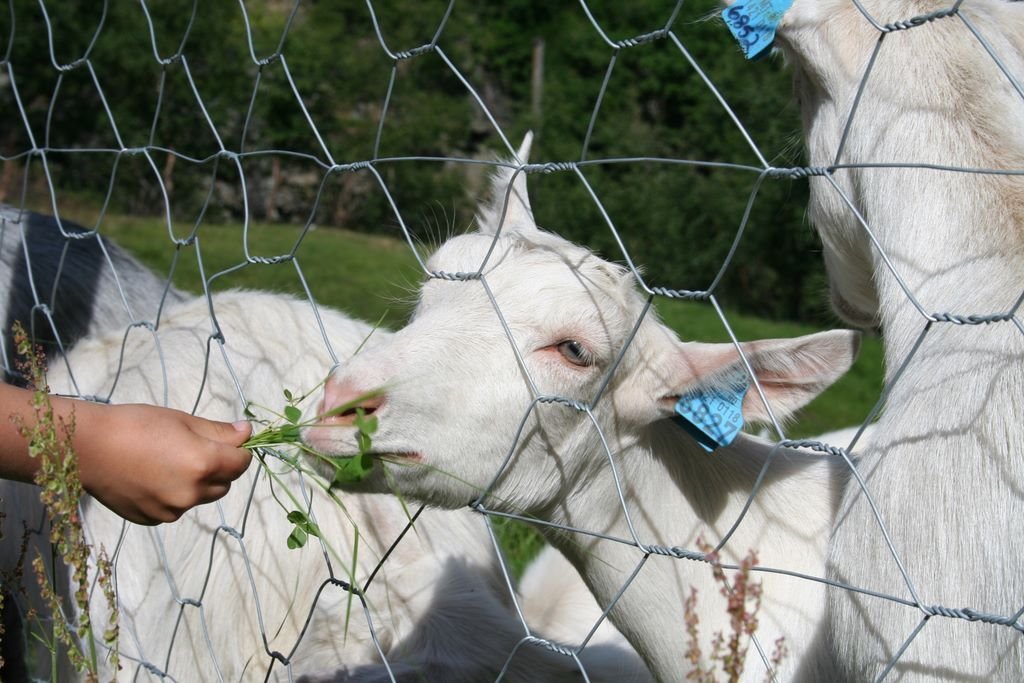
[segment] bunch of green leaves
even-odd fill
[[[372,439],[378,428],[377,416],[366,414],[365,403],[380,395],[381,391],[371,391],[325,413],[306,417],[301,405],[312,393],[320,388],[321,384],[299,396],[284,388],[283,393],[286,404],[281,411],[271,411],[273,419],[258,418],[251,405],[246,407],[245,416],[255,423],[263,426],[262,430],[252,436],[243,446],[253,451],[261,465],[276,483],[282,485],[281,479],[267,462],[267,456],[271,455],[293,470],[313,476],[336,502],[340,503],[332,490],[340,484],[360,481],[373,471],[375,461],[371,455]],[[329,417],[354,412],[353,426],[356,430],[356,453],[350,456],[328,456],[305,444],[301,439],[302,428],[318,424]],[[310,536],[323,539],[319,528],[296,498],[286,487],[280,486],[287,493],[291,506],[275,496],[293,527],[286,544],[291,550],[303,547]],[[327,465],[332,475],[329,479],[321,477],[320,473],[304,464],[302,455]]]
[[[282,463],[286,470],[309,476],[318,483],[330,499],[344,511],[346,507],[334,490],[339,484],[360,481],[373,471],[376,462],[371,455],[372,439],[378,428],[378,419],[365,411],[365,403],[382,394],[380,390],[368,392],[327,412],[307,417],[301,404],[322,387],[322,383],[298,396],[288,389],[283,390],[285,405],[279,412],[250,404],[245,409],[246,417],[263,428],[242,445],[251,450],[271,482],[271,494],[285,513],[287,520],[292,526],[285,543],[290,550],[304,548],[310,537],[318,538],[328,553],[348,566],[347,578],[350,586],[356,587],[360,531],[355,525],[351,558],[346,563],[332,547],[311,515],[311,509],[286,484],[281,474],[271,463]],[[302,428],[315,425],[330,417],[354,412],[353,425],[356,429],[356,453],[350,456],[327,456],[302,441]],[[332,473],[329,479],[307,464],[309,460],[330,466],[324,470]],[[346,610],[345,623],[350,619],[356,589],[349,592]],[[257,417],[256,408],[271,414],[270,418]],[[287,501],[280,497],[277,491],[283,491]]]
[[[332,487],[342,483],[357,482],[366,477],[374,468],[374,461],[370,454],[373,436],[378,428],[378,419],[372,415],[367,415],[363,406],[369,401],[380,395],[381,391],[371,391],[325,413],[305,418],[299,405],[316,389],[297,397],[286,388],[283,393],[287,403],[280,413],[275,413],[276,420],[258,419],[249,405],[246,409],[245,416],[264,427],[242,446],[250,450],[276,448],[289,446],[333,468],[334,474],[329,483]],[[356,429],[357,454],[349,456],[328,456],[305,444],[300,437],[303,427],[313,426],[328,418],[351,412],[356,413],[352,424]]]
[[[89,561],[93,550],[86,541],[79,512],[83,490],[79,474],[78,461],[72,442],[75,429],[74,413],[67,419],[55,414],[46,383],[45,353],[33,343],[22,326],[15,323],[14,338],[21,361],[19,368],[33,389],[31,401],[35,419],[30,421],[14,416],[19,433],[27,440],[29,455],[40,460],[35,482],[41,489],[40,497],[45,507],[50,526],[51,560],[53,566],[60,559],[69,569],[76,587],[74,602],[77,609],[77,623],[72,624],[63,614],[62,596],[53,576],[48,575],[46,561],[38,552],[32,564],[41,594],[52,616],[50,637],[39,633],[39,639],[50,651],[52,672],[59,670],[57,660],[60,647],[64,647],[73,666],[90,681],[98,680],[98,657],[90,609]],[[103,642],[109,648],[112,670],[118,670],[118,613],[113,584],[112,564],[101,548],[97,554],[97,581],[110,609],[109,624],[103,634]]]

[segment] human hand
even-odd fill
[[[140,404],[108,405],[75,402],[75,448],[79,458],[79,469],[82,485],[92,496],[119,515],[132,522],[150,524],[174,521],[193,506],[217,500],[228,492],[231,483],[246,471],[252,454],[241,446],[252,433],[248,422],[229,423],[212,421],[172,409]]]

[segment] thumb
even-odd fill
[[[252,431],[252,425],[243,419],[232,423],[210,420],[199,418],[199,422],[195,425],[194,432],[204,437],[228,446],[239,447],[250,438]]]
[[[219,444],[215,451],[218,464],[218,473],[212,479],[223,482],[233,481],[242,475],[248,467],[252,459],[252,453],[240,446],[250,437],[252,430],[251,424],[245,420],[232,423],[212,421],[206,421],[205,427],[206,431],[199,430],[199,434]]]
[[[231,425],[236,441],[227,441],[233,445],[240,446],[248,440],[252,434],[252,424],[245,420],[239,420],[231,423]]]

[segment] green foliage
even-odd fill
[[[392,239],[338,230],[315,230],[302,235],[297,257],[314,297],[323,304],[339,308],[361,319],[377,321],[388,328],[404,324],[413,302],[410,295],[424,275],[406,245]],[[199,228],[199,243],[177,249],[168,238],[166,228],[159,219],[110,215],[104,222],[103,234],[129,249],[157,272],[170,273],[175,286],[197,293],[203,290],[199,259],[207,278],[228,268],[241,267],[209,282],[211,292],[232,288],[251,288],[305,295],[305,290],[294,268],[287,264],[246,264],[241,230],[237,224],[208,223]],[[256,223],[249,226],[248,243],[251,253],[262,256],[285,254],[296,248],[298,232],[281,226]]]
[[[493,516],[489,519],[504,552],[509,570],[515,578],[521,577],[526,568],[542,549],[546,542],[544,538],[536,528],[524,522],[502,517]]]
[[[378,429],[378,420],[374,415],[367,415],[362,406],[380,392],[369,392],[327,412],[303,420],[303,410],[298,406],[321,387],[323,383],[296,397],[288,388],[282,391],[287,403],[274,420],[257,417],[252,405],[246,407],[245,414],[248,419],[265,427],[250,437],[242,446],[253,451],[264,470],[279,486],[283,486],[280,474],[274,471],[266,461],[269,454],[284,463],[289,469],[312,475],[327,491],[341,484],[359,481],[373,471],[376,462],[371,455],[372,436]],[[353,424],[356,428],[357,453],[351,456],[327,456],[306,445],[301,438],[301,428],[317,424],[326,418],[347,413],[354,413]],[[287,539],[287,548],[292,549],[302,548],[310,536],[322,538],[319,529],[306,513],[284,502],[274,493],[275,498],[287,515],[287,520],[294,525]],[[316,471],[309,469],[298,455],[303,454],[333,467],[333,475],[327,480],[323,480]],[[297,505],[299,500],[288,490],[284,489],[292,504]],[[293,452],[281,451],[282,447]]]
[[[61,203],[68,189],[104,198],[111,184],[114,209],[172,214],[179,238],[213,218],[236,221],[246,215],[395,235],[402,223],[423,242],[470,223],[474,199],[484,193],[484,166],[441,159],[488,160],[507,155],[528,128],[537,132],[533,160],[586,161],[640,156],[648,161],[580,166],[588,187],[571,171],[531,178],[539,222],[618,261],[626,258],[614,233],[653,286],[703,290],[714,280],[732,244],[763,166],[746,137],[750,136],[770,165],[798,165],[798,121],[788,77],[776,62],[746,62],[715,13],[718,0],[686,2],[670,27],[686,53],[668,36],[619,50],[606,42],[632,38],[665,26],[676,4],[673,0],[588,1],[598,31],[579,4],[515,0],[499,3],[457,3],[433,50],[397,62],[386,54],[414,50],[432,41],[448,6],[447,0],[372,3],[374,17],[365,3],[316,2],[294,5],[270,0],[238,3],[168,0],[148,5],[161,59],[184,54],[162,66],[154,59],[146,18],[137,3],[111,3],[89,58],[125,147],[149,146],[148,157],[51,151],[46,160]],[[823,277],[816,239],[803,221],[808,182],[769,178],[760,186],[738,251],[716,291],[730,308],[772,317],[821,322]],[[118,149],[113,125],[87,69],[62,73],[52,67],[39,3],[14,2],[15,34],[10,63],[35,137],[55,148]],[[46,0],[58,61],[70,62],[83,54],[101,17],[99,4]],[[31,147],[21,126],[11,125],[0,136],[0,153],[13,158]],[[10,93],[0,89],[0,104],[12,122],[21,119]],[[531,86],[535,56],[543,44],[543,87]],[[221,145],[230,150],[262,153],[233,162],[215,156]],[[375,172],[328,167],[373,159]],[[29,181],[43,183],[42,166],[29,156]],[[461,81],[470,82],[493,122]],[[166,184],[171,204],[165,208],[161,183]],[[0,11],[0,36],[10,19]],[[716,95],[728,102],[742,130]],[[714,92],[691,61],[714,83]]]
[[[287,549],[294,550],[304,548],[310,537],[319,538],[324,548],[340,562],[347,562],[347,576],[349,585],[353,590],[348,591],[345,614],[346,629],[350,619],[354,596],[358,591],[356,579],[360,533],[358,527],[353,529],[353,545],[351,558],[341,558],[308,513],[302,509],[304,505],[268,461],[282,462],[286,470],[308,475],[322,487],[332,502],[344,511],[344,503],[333,489],[338,483],[356,481],[367,475],[376,465],[370,453],[372,438],[378,427],[377,418],[366,415],[362,405],[379,395],[378,391],[369,392],[327,412],[304,419],[301,404],[322,387],[322,383],[299,395],[284,387],[283,394],[286,404],[279,413],[271,411],[275,419],[260,418],[256,413],[257,406],[247,405],[244,412],[249,420],[265,428],[255,434],[242,446],[253,451],[257,461],[271,482],[270,492],[293,526],[286,540]],[[355,412],[354,425],[357,430],[357,454],[346,457],[325,456],[301,441],[301,428],[322,422],[324,418]],[[325,479],[320,472],[312,470],[302,458],[302,454],[315,460],[333,466],[334,472],[330,479]],[[287,499],[286,503],[277,492],[282,490]]]
[[[292,510],[287,515],[287,520],[295,525],[287,540],[287,547],[290,549],[296,549],[304,546],[309,536],[321,537],[319,527],[313,523],[307,514],[299,510]]]

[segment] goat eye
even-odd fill
[[[575,340],[566,340],[559,343],[557,347],[562,356],[567,360],[575,365],[585,367],[593,365],[593,358],[588,350],[579,342]]]

